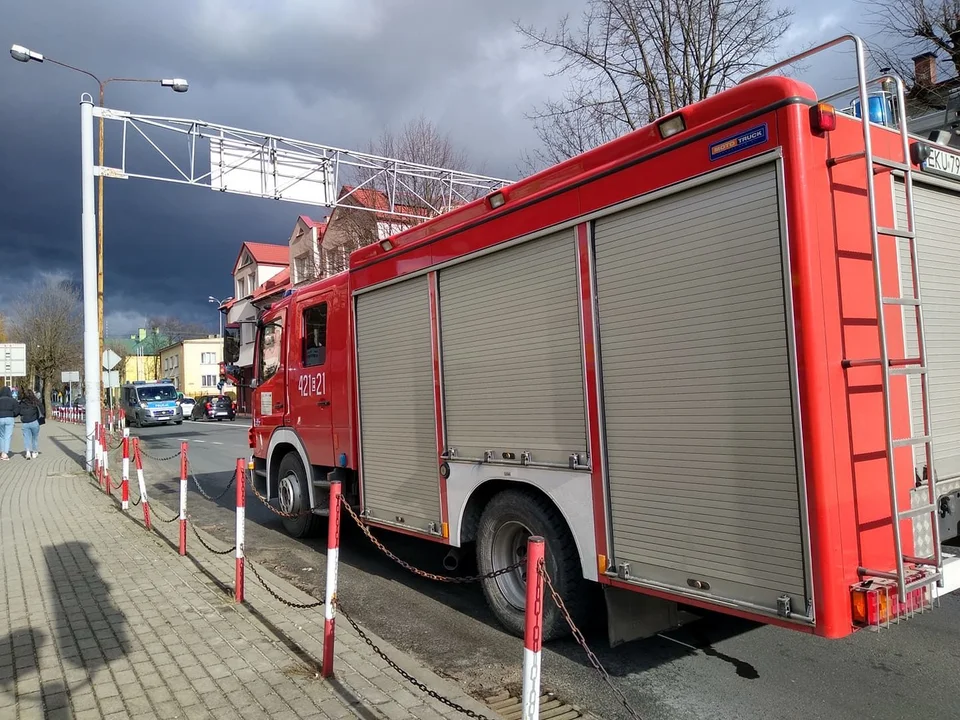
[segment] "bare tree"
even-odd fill
[[[908,85],[923,84],[923,78],[916,78],[911,57],[931,50],[939,54],[943,69],[956,76],[960,76],[960,0],[857,0],[869,10],[862,15],[866,23],[877,28],[877,41],[871,46],[871,55],[879,68],[888,68],[903,78]]]
[[[157,338],[157,342],[167,341],[164,345],[175,344],[187,339],[204,338],[211,334],[208,330],[198,323],[184,321],[172,316],[160,316],[147,319],[148,327],[154,330],[152,337]]]
[[[444,132],[424,116],[420,115],[404,124],[398,132],[386,129],[377,140],[368,144],[367,153],[432,167],[453,170],[467,170],[468,156],[464,150],[455,146],[448,133]],[[464,201],[444,190],[440,182],[423,177],[404,177],[402,183],[396,187],[395,201],[407,206],[415,214],[431,217],[451,203],[458,204]],[[390,198],[392,191],[387,177],[382,175],[374,179],[372,186]],[[361,181],[370,178],[370,174],[361,171],[359,175]],[[468,199],[479,197],[483,191],[468,194]]]
[[[7,328],[8,326],[6,318],[2,315],[0,315],[0,342],[7,342]]]
[[[484,190],[459,186],[452,192],[436,180],[435,174],[425,172],[423,177],[404,176],[396,185],[392,175],[361,168],[356,172],[355,183],[342,193],[338,206],[331,214],[315,271],[315,277],[323,277],[347,269],[351,252],[427,220],[455,206],[483,196]],[[466,170],[468,163],[467,152],[455,145],[450,136],[422,115],[407,122],[397,131],[388,129],[368,144],[367,153],[449,170]],[[350,206],[369,208],[354,210]],[[483,167],[472,171],[483,173]]]
[[[770,0],[587,0],[579,28],[573,26],[565,15],[553,31],[516,24],[517,31],[527,39],[527,49],[537,49],[556,57],[558,67],[550,76],[568,76],[571,85],[561,99],[548,102],[530,115],[543,148],[524,158],[529,170],[556,163],[642,126],[670,112],[716,93],[762,65],[761,60],[774,52],[791,22],[793,9],[772,6]]]
[[[73,369],[81,365],[83,332],[82,309],[80,294],[74,284],[53,278],[45,278],[29,293],[29,299],[22,302],[14,308],[10,333],[16,341],[26,343],[28,374],[40,379],[41,398],[47,401],[50,389],[60,386],[61,371]]]

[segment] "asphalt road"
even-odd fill
[[[706,718],[764,720],[797,718],[843,720],[924,718],[928,720],[960,718],[960,596],[944,597],[940,607],[880,633],[861,632],[842,640],[829,641],[788,630],[762,626],[716,614],[662,636],[608,649],[602,621],[602,607],[597,607],[598,626],[586,631],[587,641],[638,715],[646,720],[690,720]],[[359,622],[445,676],[456,679],[477,696],[519,686],[522,641],[504,633],[490,614],[478,586],[441,584],[414,576],[379,553],[344,516],[339,591],[341,602]],[[238,457],[248,457],[245,420],[135,430],[148,454],[161,458],[177,452],[181,438],[189,441],[191,467],[207,494],[217,496],[227,486]],[[318,598],[323,598],[325,532],[306,542],[287,537],[277,517],[247,493],[247,546],[250,559],[268,566]],[[574,640],[551,643],[543,652],[543,686],[600,718],[629,718]],[[235,496],[232,489],[216,505],[202,498],[191,484],[188,508],[198,525],[220,539],[224,548],[233,544]],[[428,571],[442,573],[443,549],[418,540],[383,531],[375,533],[396,555]],[[147,460],[147,480],[153,491],[152,500],[177,507],[178,460],[158,464]],[[463,562],[457,573],[471,573],[471,562]]]

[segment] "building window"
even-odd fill
[[[205,352],[201,354],[201,364],[208,365],[217,364],[216,356],[216,352]]]
[[[202,375],[202,379],[201,383],[203,388],[211,388],[216,387],[218,379],[216,375]]]
[[[327,305],[325,302],[307,309],[303,312],[303,367],[309,367],[323,365],[325,361],[327,316]]]
[[[299,283],[311,278],[313,276],[311,264],[310,265],[308,255],[305,254],[295,258],[294,263],[294,283]]]

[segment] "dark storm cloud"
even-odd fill
[[[191,92],[180,96],[153,86],[109,85],[106,105],[139,112],[201,119],[346,147],[362,147],[387,126],[395,126],[422,112],[449,131],[486,172],[514,177],[516,156],[532,137],[523,115],[542,88],[543,60],[520,50],[510,24],[521,7],[507,0],[479,4],[463,2],[380,3],[361,0],[277,3],[210,0],[156,3],[97,0],[87,2],[37,1],[4,4],[0,79],[6,101],[0,105],[0,247],[0,303],[7,306],[41,270],[80,279],[79,92],[97,92],[92,80],[49,64],[21,65],[4,55],[14,42],[105,76],[187,77]],[[298,212],[323,215],[321,210],[139,180],[106,182],[105,279],[107,316],[115,319],[110,333],[131,330],[136,318],[171,312],[206,322],[213,328],[217,317],[205,298],[231,294],[230,271],[241,240],[285,242]],[[574,1],[523,3],[523,19],[548,23]],[[108,165],[119,147],[108,133]]]
[[[181,95],[153,86],[116,84],[108,87],[107,106],[139,112],[198,119],[349,148],[361,148],[383,131],[423,112],[469,152],[473,169],[502,177],[515,177],[518,153],[535,141],[524,113],[563,83],[543,78],[550,62],[521,48],[512,20],[550,26],[565,12],[578,13],[582,0],[423,0],[419,2],[376,0],[290,0],[282,3],[248,0],[168,0],[163,3],[114,0],[4,2],[0,27],[0,85],[4,95],[0,117],[0,309],[43,271],[80,279],[79,93],[97,91],[85,77],[49,64],[17,64],[5,54],[14,42],[104,76],[186,77],[191,91]],[[105,244],[106,307],[111,333],[126,332],[153,314],[177,314],[216,327],[217,316],[205,298],[232,294],[230,272],[242,240],[286,242],[298,212],[321,216],[321,210],[141,180],[106,181]],[[108,164],[116,162],[117,136],[108,135]],[[798,32],[798,43],[812,30],[832,33],[815,22]]]

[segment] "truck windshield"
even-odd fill
[[[178,396],[176,389],[171,385],[159,385],[138,388],[137,392],[141,402],[165,401],[176,400]]]

